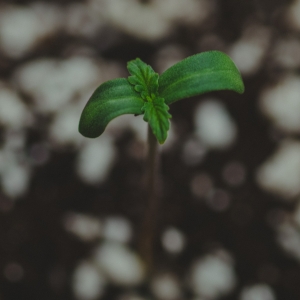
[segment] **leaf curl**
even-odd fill
[[[133,114],[138,115],[142,114],[142,109],[144,102],[128,81],[124,78],[119,78],[117,79],[111,80],[104,83],[99,86],[92,95],[86,105],[81,115],[79,125],[79,131],[83,136],[91,138],[97,137],[103,133],[108,123],[113,119],[124,114]]]

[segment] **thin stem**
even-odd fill
[[[159,199],[157,182],[158,172],[158,144],[156,138],[153,134],[151,129],[148,124],[148,150],[146,164],[146,188],[147,210],[146,210],[141,229],[140,245],[140,252],[145,261],[150,271],[152,269],[153,261],[153,246],[155,235],[157,223],[158,210],[159,206]]]
[[[147,188],[148,200],[152,199],[157,196],[157,188],[156,184],[158,168],[158,154],[157,156],[158,144],[156,138],[153,133],[152,130],[148,124],[148,147],[146,173],[147,184]]]

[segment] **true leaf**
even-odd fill
[[[154,71],[151,66],[148,65],[142,61],[138,58],[136,59],[128,62],[127,67],[127,68],[129,72],[132,76],[128,76],[128,81],[133,85],[136,91],[140,93],[143,99],[146,100],[147,95],[151,98],[152,94],[156,95],[158,90],[158,74],[154,72]]]
[[[164,98],[166,103],[168,105],[178,100],[212,91],[223,90],[232,90],[242,94],[244,90],[244,85],[240,74],[234,63],[229,56],[219,51],[209,51],[191,56],[174,65],[161,74],[159,78],[159,96]]]
[[[149,125],[151,128],[153,133],[156,137],[159,143],[163,144],[167,137],[167,133],[169,129],[170,125],[169,118],[170,120],[171,116],[168,112],[169,107],[164,103],[164,99],[160,97],[156,97],[151,101],[145,102],[144,107],[143,105],[142,111],[144,111],[144,120],[149,123]]]
[[[92,95],[86,105],[81,115],[79,126],[79,131],[83,136],[93,138],[97,137],[102,134],[109,122],[116,117],[125,114],[135,114],[137,115],[142,114],[142,109],[144,102],[138,93],[134,89],[132,85],[124,78],[119,78],[117,79],[111,80],[104,83],[99,86]]]

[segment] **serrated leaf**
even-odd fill
[[[239,93],[244,93],[244,85],[239,71],[229,56],[219,51],[208,51],[188,57],[166,70],[159,78],[159,95],[165,99],[166,104],[170,104],[178,100],[189,97],[194,96],[208,92],[220,90],[232,90]]]
[[[154,72],[154,71],[151,66],[148,65],[142,61],[138,58],[136,59],[128,62],[127,67],[127,68],[129,72],[132,76],[128,76],[128,81],[133,85],[135,90],[140,93],[142,97],[145,101],[147,96],[151,97],[152,94],[156,95],[158,90],[158,74]]]
[[[145,102],[144,107],[143,105],[142,111],[144,111],[144,120],[149,123],[149,125],[151,128],[153,133],[161,145],[162,144],[163,144],[167,137],[167,133],[170,127],[170,123],[169,120],[172,116],[168,113],[169,107],[164,103],[164,99],[160,97],[156,97],[151,101]]]
[[[81,115],[79,126],[79,131],[83,136],[91,138],[97,137],[103,133],[108,123],[113,119],[124,114],[142,114],[142,109],[144,102],[138,93],[134,89],[132,85],[124,78],[119,78],[117,79],[111,80],[104,83],[99,86],[92,95],[86,105]]]

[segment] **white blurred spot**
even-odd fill
[[[4,141],[2,149],[0,151],[0,169],[1,183],[2,189],[5,194],[11,198],[16,198],[24,194],[27,190],[30,178],[31,172],[31,168],[29,162],[24,154],[25,136],[24,132],[19,130],[15,131],[6,130],[4,136]]]
[[[276,298],[274,293],[272,289],[268,285],[264,284],[258,284],[253,286],[244,288],[241,293],[240,300],[275,300]]]
[[[254,25],[246,29],[241,39],[233,45],[229,53],[231,57],[236,64],[238,68],[243,75],[251,75],[256,72],[259,68],[266,53],[270,40],[270,30],[267,28]]]
[[[194,117],[196,129],[196,135],[205,146],[209,148],[214,148],[221,149],[229,147],[236,139],[237,132],[237,128],[235,124],[228,113],[226,109],[222,103],[216,100],[207,100],[201,103],[196,109]]]
[[[141,141],[146,141],[147,139],[147,122],[144,121],[142,116],[139,116],[133,117],[131,114],[131,118],[129,120],[129,126],[134,132],[138,140],[139,139]]]
[[[207,19],[207,18],[214,9],[213,1],[201,0],[163,0],[165,1],[157,0],[153,0],[151,4],[152,4],[157,13],[161,15],[166,19],[174,22],[186,24],[196,24],[198,25]]]
[[[7,264],[4,268],[4,275],[6,278],[8,280],[12,282],[16,282],[21,281],[24,275],[24,270],[23,268],[20,264],[14,262]]]
[[[8,127],[13,128],[20,128],[24,127],[29,124],[32,120],[32,116],[28,109],[17,94],[13,90],[3,87],[2,88],[0,84],[0,123]]]
[[[288,9],[286,15],[286,20],[290,25],[292,27],[297,30],[299,30],[300,28],[300,0],[294,0]]]
[[[236,64],[240,72],[244,75],[252,74],[256,72],[260,65],[261,61],[263,57],[263,49],[258,45],[257,44],[247,40],[242,40],[234,44],[230,52],[230,55],[233,60]]]
[[[62,61],[51,59],[41,59],[29,62],[18,69],[15,75],[15,80],[22,90],[32,96],[35,103],[35,109],[40,112],[45,113],[51,113],[57,111],[84,90],[92,88],[101,81],[100,69],[97,63],[90,58],[77,56]]]
[[[300,77],[298,76],[291,75],[284,78],[276,85],[265,89],[262,93],[260,99],[260,106],[263,113],[271,119],[276,126],[285,131],[293,133],[294,132],[300,132]]]
[[[184,249],[186,241],[185,242],[185,238],[182,232],[175,228],[170,227],[172,228],[167,228],[163,233],[161,238],[162,244],[165,250],[171,253],[175,254],[179,253]]]
[[[78,131],[78,125],[80,117],[82,110],[82,108],[77,105],[66,105],[63,109],[59,110],[55,115],[51,125],[50,126],[50,133],[51,139],[60,145],[64,145],[68,144],[75,145],[79,145],[85,139]]]
[[[289,140],[283,142],[279,147],[275,153],[258,169],[257,176],[257,180],[260,186],[266,190],[277,194],[285,198],[290,198],[294,197],[300,193],[300,142],[296,141]]]
[[[80,3],[76,2],[69,5],[67,8],[65,15],[65,25],[67,32],[76,35],[81,35],[85,37],[92,36],[96,34],[103,25],[103,19],[99,18],[99,14],[92,9],[92,8],[87,5]]]
[[[296,258],[299,262],[300,260],[300,239],[299,228],[298,228],[286,221],[282,221],[280,225],[277,228],[277,238],[278,242],[283,249],[292,256]]]
[[[122,243],[126,243],[129,242],[132,236],[132,230],[131,225],[128,220],[121,217],[108,217],[104,220],[103,227],[103,237],[109,240],[118,242]]]
[[[19,157],[23,159],[24,158],[23,154],[24,148],[26,144],[26,135],[25,130],[21,129],[16,129],[18,130],[12,129],[7,129],[9,130],[5,130],[3,136],[4,140],[4,144],[1,151],[5,151],[8,155],[12,154],[15,158]]]
[[[63,221],[66,231],[70,232],[74,234],[84,241],[92,241],[101,237],[102,237],[102,226],[101,221],[97,218],[86,215],[74,213],[72,212],[73,213],[69,213],[65,216]]]
[[[99,299],[103,292],[105,287],[106,282],[104,277],[99,270],[95,265],[89,262],[81,262],[76,268],[73,277],[73,291],[77,300],[94,300]]]
[[[173,146],[176,142],[178,138],[176,131],[176,125],[171,123],[170,125],[170,129],[169,129],[167,138],[165,142],[159,149],[164,152],[167,152],[172,149]]]
[[[102,1],[94,0],[90,0],[91,4],[94,10],[99,13],[99,18],[103,18],[122,31],[142,39],[151,40],[155,40],[164,37],[170,32],[171,26],[170,22],[158,13],[154,8],[149,5],[144,5],[134,0],[106,0]]]
[[[173,23],[194,24],[198,25],[206,20],[214,8],[212,1],[202,0],[182,0],[152,1],[149,3],[145,4],[135,0],[104,0],[102,1],[94,0],[89,1],[91,8],[98,13],[99,17],[107,21],[116,27],[127,33],[142,39],[151,40],[161,39],[170,33]]]
[[[100,138],[87,140],[87,141],[81,149],[77,161],[77,171],[82,180],[88,183],[92,184],[96,184],[105,180],[112,166],[116,156],[116,150],[111,139],[104,134]]]
[[[196,294],[205,298],[211,299],[215,299],[222,296],[227,294],[232,291],[236,284],[236,276],[231,262],[221,257],[214,255],[208,255],[194,263],[191,275],[191,282],[193,290]]]
[[[16,162],[13,158],[9,157],[9,161],[6,161],[6,164],[4,168],[0,170],[0,172],[2,176],[2,187],[5,194],[13,198],[15,198],[24,194],[27,190],[29,182],[30,176],[30,169],[25,165],[20,164]]]
[[[94,259],[104,273],[113,283],[126,286],[133,286],[138,284],[142,282],[144,278],[145,274],[144,266],[141,261],[137,255],[122,244],[109,242],[106,242],[100,245],[95,253]]]
[[[181,292],[179,282],[177,278],[172,274],[160,274],[162,275],[158,275],[153,278],[151,284],[151,288],[152,292],[157,299],[166,300],[171,300],[180,299],[181,297]]]
[[[0,11],[0,47],[6,55],[15,58],[22,56],[29,51],[43,38],[55,32],[61,26],[61,15],[59,7],[45,3],[35,3],[27,8],[19,6],[8,6]]]

